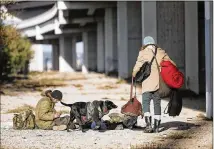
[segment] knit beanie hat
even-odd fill
[[[55,91],[51,92],[51,97],[55,99],[57,99],[61,101],[62,97],[62,92],[58,90],[53,90]]]
[[[151,44],[155,44],[155,43],[154,39],[150,36],[146,36],[143,41],[143,44],[146,45]]]

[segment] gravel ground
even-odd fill
[[[184,99],[184,105],[181,113],[179,117],[170,117],[166,115],[162,114],[162,124],[161,129],[165,130],[157,134],[145,134],[141,129],[135,130],[114,130],[103,132],[99,132],[90,130],[85,133],[78,131],[67,132],[63,131],[28,130],[12,130],[12,120],[13,114],[4,114],[7,110],[12,109],[25,104],[35,106],[40,97],[40,93],[21,93],[16,96],[1,96],[1,148],[26,149],[30,148],[33,149],[39,148],[40,149],[46,148],[47,149],[65,149],[79,148],[100,149],[119,148],[123,149],[134,148],[155,148],[159,144],[166,148],[211,148],[212,144],[212,121],[203,121],[196,117],[200,114],[204,114],[204,112],[197,109],[202,109],[204,105],[203,103],[203,99],[192,101],[194,100]],[[103,75],[89,74],[87,80],[77,80],[68,82],[69,86],[57,88],[63,92],[64,96],[63,101],[68,103],[72,103],[78,101],[111,100],[120,107],[110,112],[120,112],[121,106],[125,104],[129,98],[129,93],[130,85],[123,83],[117,83],[117,79],[105,77]],[[114,89],[104,90],[98,88],[106,85],[114,86]],[[59,104],[57,104],[55,109],[60,110],[64,109],[68,110],[70,109]],[[144,119],[139,118],[138,125],[143,127],[145,126]],[[167,100],[162,100],[162,112],[169,101]],[[140,87],[137,90],[138,99],[141,101]],[[84,88],[78,88],[73,85],[82,84]],[[109,119],[109,117],[105,115],[104,119]],[[177,134],[177,138],[171,135],[173,134]],[[153,104],[151,103],[151,108]]]

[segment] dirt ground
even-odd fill
[[[35,107],[37,102],[41,97],[39,92],[20,92],[15,96],[9,96],[1,95],[1,148],[18,149],[41,149],[45,148],[56,149],[68,149],[78,148],[101,149],[117,148],[121,149],[152,148],[182,148],[191,149],[200,148],[207,149],[212,148],[212,121],[203,120],[203,115],[205,115],[205,99],[185,98],[183,100],[183,108],[179,117],[169,117],[168,115],[162,114],[168,102],[168,99],[163,99],[161,103],[162,107],[162,111],[161,132],[157,134],[145,134],[142,129],[132,130],[125,129],[123,130],[114,130],[103,132],[99,132],[90,130],[85,133],[78,131],[67,132],[63,131],[28,130],[12,130],[12,121],[13,113],[7,113],[7,111],[24,105],[25,104]],[[120,112],[121,106],[125,104],[129,98],[130,84],[127,83],[114,78],[107,77],[101,74],[92,73],[87,75],[85,79],[78,80],[78,79],[67,81],[67,86],[46,89],[60,89],[63,93],[63,101],[67,103],[72,103],[78,101],[109,100],[113,101],[119,107],[111,112]],[[57,103],[56,108],[58,110],[65,110],[69,111],[69,108]],[[145,125],[144,119],[138,118],[138,126],[144,127]],[[140,86],[137,90],[137,97],[141,102],[142,98]],[[109,119],[109,116],[104,116],[104,119]],[[151,102],[151,109],[153,105]]]

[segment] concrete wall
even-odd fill
[[[191,90],[199,94],[199,50],[198,45],[199,47],[198,38],[198,6],[197,2],[185,2],[185,66],[186,88]]]
[[[97,71],[100,72],[105,72],[105,46],[104,31],[104,22],[102,21],[100,22],[98,22],[97,27]]]
[[[185,21],[184,14],[184,2],[165,2],[161,1],[160,3],[158,0],[157,5],[157,42],[159,46],[166,50],[169,55],[176,63],[179,69],[183,72],[185,72],[185,38],[184,19]]]
[[[97,36],[96,31],[89,31],[87,32],[83,32],[83,36],[84,52],[84,66],[85,66],[87,70],[96,71],[97,69]]]
[[[117,50],[117,9],[115,8],[106,8],[105,11],[105,46],[105,72],[107,73],[111,72],[116,71],[118,67]]]

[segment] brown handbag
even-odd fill
[[[136,82],[135,85],[135,95],[136,96],[132,97],[133,87],[134,79],[132,76],[132,81],[130,95],[130,99],[123,107],[122,105],[121,112],[121,113],[129,116],[141,116],[139,115],[143,116],[142,109],[142,104],[137,100],[136,95]]]

